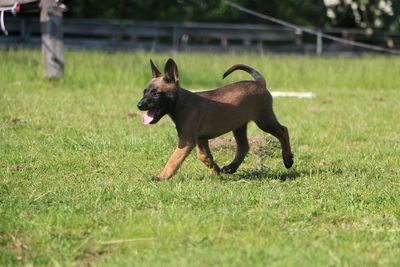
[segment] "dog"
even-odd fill
[[[143,93],[143,97],[137,104],[138,109],[146,112],[142,118],[142,123],[146,125],[151,124],[156,124],[163,116],[168,114],[176,126],[178,137],[178,146],[159,175],[152,178],[157,181],[170,179],[177,171],[190,152],[196,147],[198,157],[209,169],[211,174],[225,173],[230,174],[235,172],[241,164],[249,150],[247,135],[247,124],[253,120],[260,129],[275,136],[280,141],[283,161],[286,168],[290,168],[293,164],[293,155],[291,149],[288,129],[279,123],[273,111],[271,93],[267,90],[265,79],[259,72],[248,66],[242,64],[238,64],[231,67],[223,74],[223,79],[236,70],[248,72],[254,79],[254,81],[240,81],[212,90],[196,92],[189,91],[181,87],[176,63],[171,58],[166,62],[163,75],[150,59],[152,78]],[[224,134],[232,130],[237,146],[236,155],[230,164],[220,168],[214,160],[209,147],[209,140]]]

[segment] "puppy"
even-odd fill
[[[248,66],[240,64],[232,66],[223,75],[223,79],[235,70],[242,70],[247,72],[256,80],[252,81],[240,81],[213,90],[198,92],[191,92],[181,87],[179,80],[178,67],[172,59],[168,59],[163,75],[150,59],[152,78],[144,91],[143,96],[137,105],[140,111],[147,111],[142,118],[142,123],[146,125],[156,123],[167,113],[175,124],[179,139],[177,148],[168,161],[162,172],[154,180],[165,180],[171,178],[195,146],[198,158],[210,169],[211,174],[226,173],[234,173],[243,161],[249,150],[247,135],[247,124],[252,120],[262,130],[273,135],[280,141],[282,152],[283,161],[286,168],[290,168],[293,164],[293,155],[291,151],[288,129],[279,123],[273,111],[272,102],[272,96],[266,88],[266,81],[260,73]],[[209,146],[208,140],[219,136],[232,130],[237,146],[236,154],[231,163],[220,169],[213,159]]]

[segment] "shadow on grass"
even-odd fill
[[[237,173],[233,174],[226,174],[220,175],[220,179],[224,181],[230,181],[249,180],[247,181],[256,180],[277,180],[281,181],[294,180],[300,177],[309,174],[303,171],[293,170],[289,170],[282,172],[276,171],[266,168],[262,168],[260,169],[253,169],[241,170],[239,169]]]

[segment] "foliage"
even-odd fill
[[[153,126],[142,126],[135,106],[150,76],[149,57],[161,68],[170,54],[66,52],[66,78],[61,81],[46,81],[42,78],[41,57],[40,51],[0,51],[0,85],[0,266],[305,266],[398,266],[400,241],[399,156],[400,127],[398,122],[400,89],[400,61],[398,57],[370,57],[356,58],[274,57],[253,55],[179,54],[173,55],[179,66],[182,86],[193,89],[210,88],[243,79],[251,79],[247,73],[236,72],[223,81],[222,73],[233,63],[244,63],[253,66],[265,75],[271,90],[312,91],[318,96],[314,99],[276,98],[274,107],[279,120],[290,129],[296,166],[288,171],[283,167],[278,142],[250,124],[249,131],[250,140],[262,140],[252,145],[251,153],[236,174],[209,177],[206,168],[192,154],[172,180],[164,183],[152,183],[149,178],[160,171],[176,145],[176,132],[168,117]],[[213,148],[215,159],[222,165],[234,157],[233,145]]]
[[[89,0],[71,0],[67,2],[71,10],[66,16],[90,18],[121,18],[142,21],[168,21],[183,22],[187,21],[204,22],[269,23],[249,15],[242,13],[226,5],[220,0],[167,0],[163,1],[153,0],[123,0],[115,1],[105,0],[101,1]],[[378,28],[394,30],[399,28],[399,22],[398,11],[400,7],[400,0],[393,0],[392,5],[393,15],[381,11],[380,4],[383,0],[324,0],[306,0],[302,1],[292,0],[272,0],[266,1],[244,0],[231,0],[250,9],[273,16],[297,24],[305,26],[322,27],[334,26],[349,27],[363,26],[373,27],[378,26],[373,22],[381,19],[381,23]],[[363,10],[360,22],[353,14],[359,14],[358,10]],[[349,8],[359,2],[356,9]],[[327,12],[330,17],[324,16]],[[385,1],[389,4],[390,0]]]
[[[342,25],[346,23],[352,23],[356,26],[366,29],[372,33],[373,28],[381,29],[382,28],[393,30],[399,29],[400,21],[398,14],[394,14],[393,2],[390,0],[365,0],[361,1],[351,0],[323,0],[327,8],[327,16],[331,18],[333,25]],[[400,6],[399,1],[395,1],[396,12]]]

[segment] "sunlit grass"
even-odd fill
[[[235,266],[256,266],[397,265],[399,260],[400,230],[399,176],[400,110],[400,59],[394,57],[334,58],[213,54],[160,54],[134,53],[66,52],[66,77],[60,81],[47,81],[42,78],[40,51],[0,51],[0,265],[47,265],[198,266],[210,265]],[[280,122],[289,128],[295,157],[294,169],[288,171],[283,167],[278,143],[251,124],[248,135],[256,141],[251,153],[236,174],[212,177],[207,174],[207,169],[192,154],[172,180],[166,183],[153,183],[148,179],[161,170],[176,145],[176,132],[168,117],[155,126],[142,126],[135,106],[150,76],[149,59],[153,59],[160,68],[170,55],[178,62],[182,86],[189,89],[213,88],[240,79],[251,79],[247,74],[236,72],[223,81],[222,74],[231,64],[242,63],[253,66],[266,76],[270,90],[291,91],[313,91],[318,96],[313,99],[277,98],[273,104]],[[217,162],[222,166],[233,157],[233,147],[225,146],[213,149]]]

